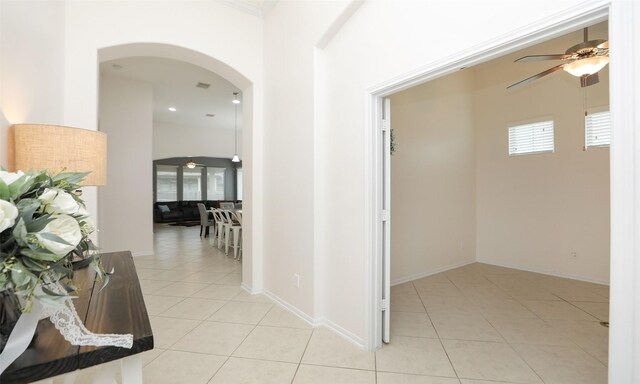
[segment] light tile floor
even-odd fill
[[[598,384],[607,382],[607,355],[608,329],[598,323],[608,320],[608,287],[594,284],[477,263],[392,287],[391,342],[375,353],[366,352],[327,329],[314,328],[263,296],[253,296],[240,289],[242,265],[199,237],[199,227],[155,226],[155,255],[135,259],[154,334],[156,348],[143,354],[143,374],[146,383],[231,384],[257,383],[264,384],[300,384],[311,383],[334,384],[448,384],[535,383]],[[79,372],[77,383],[89,383],[95,368]],[[53,383],[63,383],[65,376],[56,377]]]

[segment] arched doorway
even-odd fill
[[[131,43],[102,48],[98,50],[98,63],[130,57],[153,57],[177,60],[201,67],[222,77],[242,91],[243,99],[244,133],[241,138],[244,150],[243,163],[244,184],[243,193],[243,229],[244,233],[243,250],[242,284],[244,288],[255,292],[261,288],[261,263],[254,257],[255,241],[255,213],[259,211],[254,203],[254,186],[255,158],[252,150],[255,97],[253,83],[241,73],[223,62],[205,54],[183,47],[168,44],[150,43]],[[137,214],[126,214],[108,215],[114,204],[131,204],[132,209],[137,206],[148,207],[152,205],[152,186],[149,181],[152,143],[149,137],[138,137],[135,132],[130,132],[130,141],[116,154],[112,154],[109,158],[112,186],[111,192],[108,187],[98,193],[99,227],[107,231],[121,231],[123,238],[130,236],[127,230],[135,229],[133,236],[139,236],[140,244],[138,254],[149,254],[153,253],[152,234],[152,226],[143,223],[151,223],[152,210],[142,210]],[[111,194],[113,190],[122,186],[130,191],[125,203]],[[117,245],[106,243],[106,250]],[[126,220],[126,230],[122,228],[122,222]]]

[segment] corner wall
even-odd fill
[[[561,52],[582,39],[582,30],[409,89],[393,95],[391,120],[399,149],[392,157],[391,223],[392,237],[392,284],[408,281],[471,261],[478,261],[573,278],[605,283],[609,281],[609,148],[594,148],[584,151],[584,102],[594,111],[608,109],[608,67],[600,71],[600,83],[586,88],[580,88],[578,79],[562,71],[515,90],[507,90],[505,86],[552,66],[554,62],[514,63],[516,57],[543,52]],[[555,153],[509,157],[507,149],[509,123],[537,119],[555,119]],[[590,39],[607,39],[607,22],[589,28]]]
[[[599,71],[600,83],[581,89],[579,79],[561,71],[516,90],[505,90],[508,85],[552,66],[554,62],[545,61],[527,65],[523,63],[513,64],[513,60],[525,54],[540,53],[540,49],[502,57],[500,63],[487,63],[474,68],[476,83],[475,103],[477,184],[477,260],[482,262],[603,283],[609,283],[610,247],[610,216],[609,147],[584,150],[584,104],[590,110],[600,108],[609,109],[609,67]],[[508,155],[508,125],[532,119],[554,119],[555,149],[553,153],[513,156]],[[548,52],[560,52],[583,39],[581,30],[548,43]],[[589,29],[589,39],[607,39],[607,24],[603,23]]]
[[[153,88],[151,84],[134,80],[102,75],[100,83],[100,130],[106,133],[108,138],[108,153],[109,165],[107,171],[107,185],[100,188],[99,192],[98,221],[100,247],[103,252],[111,252],[123,250],[130,250],[134,256],[153,254],[153,228],[152,205],[153,201],[152,190],[152,155],[150,146],[141,146],[140,143],[150,143],[152,139],[153,117]]]
[[[464,71],[394,94],[391,98],[391,124],[398,150],[391,156],[391,283],[395,284],[411,280],[475,260],[476,236],[474,112],[473,103],[473,76],[471,71]]]
[[[415,2],[389,2],[379,1],[365,2],[333,38],[325,49],[326,96],[323,102],[327,114],[324,124],[318,131],[324,146],[318,149],[318,159],[323,165],[324,178],[318,181],[326,186],[326,199],[321,202],[323,208],[337,214],[348,214],[348,220],[330,220],[321,229],[328,245],[327,252],[317,255],[328,268],[324,276],[325,316],[354,334],[368,340],[368,325],[371,314],[363,303],[370,301],[371,276],[366,276],[367,267],[373,264],[371,223],[364,220],[370,208],[372,179],[370,162],[373,149],[369,147],[372,135],[367,96],[371,91],[395,80],[406,79],[406,73],[415,73],[417,69],[443,62],[488,42],[492,44],[514,34],[521,36],[523,27],[561,12],[581,2],[577,1],[546,2],[544,7],[533,1],[511,2],[497,1],[465,2],[465,12],[460,12],[460,3],[443,1]]]
[[[315,289],[324,289],[317,285],[317,279],[323,280],[314,262],[318,256],[315,245],[316,228],[315,205],[324,203],[318,201],[315,189],[315,132],[320,128],[315,126],[314,106],[316,102],[315,65],[315,45],[350,1],[279,1],[265,19],[264,39],[265,45],[265,88],[264,181],[265,185],[264,206],[265,229],[264,244],[264,286],[266,291],[297,310],[298,314],[310,321],[324,317],[324,313],[316,313]],[[299,275],[299,288],[294,285],[294,275]]]

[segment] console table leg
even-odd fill
[[[142,360],[140,354],[135,354],[122,359],[122,384],[143,384],[142,371]]]
[[[114,384],[118,365],[114,362],[110,362],[101,365],[96,374],[93,381],[93,384]]]
[[[65,377],[64,384],[74,384],[76,380],[78,371],[77,370],[66,374]]]

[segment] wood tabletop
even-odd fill
[[[0,377],[0,383],[4,384],[17,383],[27,383],[122,358],[148,350],[153,349],[153,337],[148,315],[131,253],[127,251],[102,254],[102,261],[106,271],[115,270],[107,287],[100,291],[102,284],[95,282],[95,274],[90,267],[76,271],[74,280],[79,288],[78,298],[73,300],[77,312],[88,330],[94,333],[102,333],[133,334],[134,340],[132,349],[111,346],[105,347],[82,347],[74,346],[67,342],[48,319],[44,319],[39,322],[36,335],[32,344],[13,364],[6,369]]]

